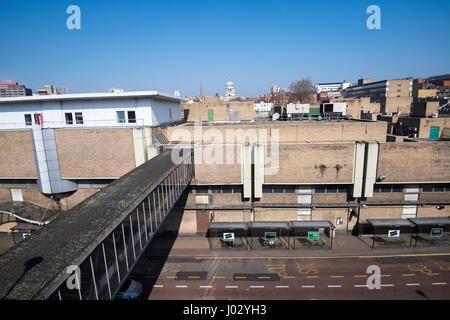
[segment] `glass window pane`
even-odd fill
[[[326,190],[325,186],[315,186],[314,188],[314,192],[317,194],[324,194]]]
[[[128,118],[128,122],[131,123],[136,123],[136,118],[135,111],[129,111],[127,112]]]
[[[117,118],[117,122],[120,123],[125,123],[125,112],[123,111],[118,111],[116,112]]]
[[[28,127],[28,125],[32,125],[32,119],[31,114],[26,114],[24,115],[25,119],[25,123]]]
[[[106,275],[105,262],[102,246],[100,244],[90,256],[93,264],[94,270],[94,274],[97,287],[98,296],[100,300],[105,300],[110,299],[108,287],[107,274]]]
[[[326,189],[327,189],[326,191],[327,193],[331,193],[333,194],[337,193],[337,186],[333,185],[329,185],[331,186],[327,186]]]
[[[115,242],[119,267],[119,271],[121,282],[127,273],[128,272],[125,252],[124,245],[124,240],[122,230],[122,225],[119,225],[114,231],[113,233],[115,238]]]
[[[65,120],[66,124],[71,125],[73,124],[73,118],[72,113],[65,113]]]
[[[83,261],[83,262],[80,266],[81,291],[82,299],[85,300],[96,300],[96,294],[93,277],[92,276],[92,271],[89,256],[88,258]]]
[[[111,289],[112,295],[118,287],[119,283],[118,273],[114,248],[114,242],[112,234],[111,233],[103,242],[104,248],[104,252],[106,256],[107,266],[107,268]]]
[[[83,118],[82,113],[75,113],[75,116],[76,124],[83,124]]]

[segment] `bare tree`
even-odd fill
[[[292,82],[290,86],[291,93],[290,96],[290,102],[311,103],[313,102],[313,97],[315,93],[315,88],[310,79],[309,78],[307,79],[303,79]]]

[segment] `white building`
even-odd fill
[[[352,85],[351,84],[350,82],[339,82],[337,83],[320,83],[316,85],[315,85],[317,93],[326,92],[343,90]]]
[[[37,124],[44,128],[81,127],[105,127],[128,126],[156,126],[181,120],[181,103],[188,100],[177,96],[160,93],[156,91],[138,91],[136,92],[117,92],[72,94],[13,97],[0,98],[0,129],[22,129],[31,128],[33,124]]]

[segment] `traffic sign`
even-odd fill
[[[311,231],[313,232],[308,232],[308,240],[319,240],[319,232],[315,231]]]
[[[234,241],[234,233],[223,233],[223,240],[226,241],[230,241],[230,242]]]
[[[388,233],[388,238],[391,239],[399,239],[400,237],[400,230],[389,230]]]
[[[443,236],[443,228],[432,228],[431,231],[431,237],[439,238]]]

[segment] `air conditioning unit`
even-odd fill
[[[438,116],[438,112],[434,112],[433,114],[432,112],[432,116],[433,118],[437,118]]]

